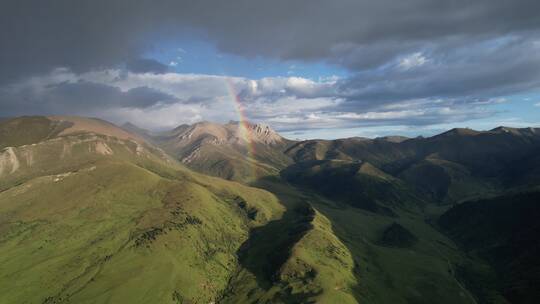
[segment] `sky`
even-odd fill
[[[285,136],[294,139],[386,136],[390,135],[429,136],[457,126],[485,130],[502,125],[517,127],[540,126],[540,2],[535,0],[459,0],[447,1],[415,0],[393,1],[340,0],[334,1],[310,0],[153,1],[103,0],[87,1],[59,0],[53,1],[3,0],[0,7],[0,118],[27,115],[77,115],[98,117],[120,124],[128,121],[144,128],[157,131],[173,128],[181,124],[202,121],[226,122],[241,119],[239,106],[249,121],[266,123]]]

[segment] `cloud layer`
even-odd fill
[[[247,56],[270,56],[280,58],[311,60],[328,60],[355,70],[380,66],[404,54],[417,52],[426,47],[442,51],[466,46],[473,42],[484,41],[503,36],[536,31],[540,25],[537,13],[540,9],[540,2],[533,0],[478,0],[473,2],[465,0],[438,2],[427,0],[390,1],[343,0],[338,3],[327,1],[240,1],[150,1],[100,0],[84,2],[61,0],[48,3],[29,0],[8,0],[3,2],[0,18],[2,24],[0,31],[2,78],[6,79],[59,66],[69,67],[76,71],[101,66],[108,66],[136,58],[144,51],[153,48],[151,37],[171,37],[187,29],[198,30],[216,44],[221,50]]]
[[[147,128],[156,129],[171,128],[182,122],[192,123],[202,119],[222,122],[239,119],[239,106],[235,101],[237,95],[241,101],[243,110],[251,120],[268,122],[280,131],[293,131],[326,128],[348,128],[364,126],[393,125],[426,125],[450,121],[464,121],[494,114],[485,106],[505,101],[501,99],[466,101],[451,99],[420,98],[407,100],[383,98],[377,103],[364,103],[356,101],[357,96],[350,91],[351,79],[341,79],[335,78],[318,81],[295,77],[275,77],[255,80],[237,77],[170,73],[134,73],[123,70],[102,70],[78,74],[66,69],[57,69],[45,76],[34,77],[24,82],[5,87],[0,93],[8,115],[39,114],[70,114],[100,116],[121,123],[125,121],[134,121]],[[380,94],[393,94],[382,90]]]
[[[98,0],[85,2],[66,0],[49,2],[26,0],[6,0],[0,11],[0,104],[3,116],[27,114],[67,114],[94,115],[118,121],[132,120],[147,127],[161,128],[202,119],[215,120],[238,119],[230,95],[230,84],[242,100],[250,119],[266,121],[282,130],[291,131],[319,128],[393,125],[414,126],[448,122],[461,122],[495,115],[494,105],[505,101],[504,96],[540,89],[540,2],[533,0],[463,0],[435,2],[428,0],[391,1],[343,0],[338,3],[330,1],[239,1],[154,1]],[[187,33],[208,41],[221,51],[241,56],[319,62],[341,66],[349,72],[350,77],[317,81],[294,77],[278,77],[255,79],[222,76],[173,73],[166,64],[143,57],[161,41],[169,41]]]

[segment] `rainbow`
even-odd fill
[[[250,164],[252,176],[254,180],[258,177],[257,167],[255,163],[256,148],[255,143],[253,139],[252,130],[250,126],[249,121],[245,113],[245,109],[240,97],[237,93],[233,84],[230,78],[226,78],[226,85],[229,96],[233,104],[238,117],[239,125],[238,135],[244,142],[246,146],[247,150],[247,159]]]

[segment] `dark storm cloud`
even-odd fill
[[[126,63],[126,67],[128,71],[136,73],[149,73],[160,74],[165,73],[170,69],[165,65],[153,59],[140,58],[131,60]]]
[[[162,92],[152,88],[144,87],[138,87],[129,90],[124,94],[123,103],[125,107],[142,108],[146,108],[157,105],[158,103],[163,104],[167,104],[179,101],[177,98],[171,95]]]
[[[297,59],[323,59],[353,68],[359,68],[381,64],[404,52],[450,39],[459,45],[478,39],[537,29],[540,24],[540,2],[533,0],[467,0],[445,1],[418,0],[400,1],[381,0],[303,1],[146,1],[106,0],[84,1],[61,0],[53,1],[9,0],[2,2],[0,13],[0,67],[0,79],[7,80],[30,73],[43,72],[52,67],[61,66],[81,70],[118,64],[129,58],[137,58],[142,52],[151,48],[155,37],[173,38],[178,32],[190,28],[201,30],[223,50],[243,55],[261,55]]]
[[[4,109],[3,113],[13,116],[27,114],[78,114],[95,111],[105,110],[113,108],[136,108],[143,109],[166,104],[176,102],[176,98],[170,95],[148,87],[138,87],[125,91],[125,92],[116,87],[104,84],[82,81],[76,82],[64,82],[41,87],[36,90],[29,90],[27,86],[20,90],[13,89],[0,91],[0,107]]]
[[[497,41],[490,41],[486,47],[486,43],[472,44],[466,47],[454,49],[452,53],[441,53],[441,49],[433,53],[417,54],[423,61],[407,69],[400,66],[398,61],[386,68],[376,71],[371,70],[360,72],[349,78],[342,80],[339,84],[339,95],[349,100],[343,107],[358,108],[365,110],[376,109],[384,105],[412,99],[422,99],[429,98],[433,99],[458,100],[462,103],[471,102],[476,100],[496,97],[529,90],[540,87],[540,45],[532,39],[509,39],[505,42]]]
[[[409,62],[412,66],[407,68],[400,65],[399,60],[393,65],[378,71],[364,71],[342,81],[339,86],[340,94],[350,101],[343,106],[353,108],[358,107],[364,110],[374,109],[389,104],[412,99],[438,98],[453,101],[452,103],[467,103],[476,101],[529,90],[540,87],[540,51],[539,36],[532,37],[528,37],[497,39],[480,43],[472,43],[467,46],[456,48],[449,52],[439,49],[434,50],[425,54],[417,54],[412,58],[420,62]]]
[[[119,89],[119,88],[102,84],[82,81],[74,83],[63,83],[52,86],[41,96],[45,103],[49,104],[54,107],[78,108],[82,110],[86,109],[123,107],[138,108],[147,108],[155,105],[159,103],[170,103],[176,101],[176,98],[172,96],[151,88],[145,87],[137,87],[124,92]]]

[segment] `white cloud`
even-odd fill
[[[494,98],[480,99],[472,101],[470,104],[477,105],[486,105],[499,104],[506,103],[508,100],[506,98],[502,98],[498,97],[500,98]]]
[[[405,57],[400,60],[398,65],[401,69],[408,70],[414,68],[419,67],[425,64],[429,61],[421,52],[417,52]]]
[[[534,106],[539,107],[540,107],[540,102],[536,103],[535,102]]]
[[[337,118],[359,120],[384,120],[405,118],[409,118],[415,116],[419,116],[425,114],[426,112],[422,110],[405,110],[403,111],[396,111],[378,112],[356,113],[347,113],[339,114],[335,116]]]
[[[65,113],[97,116],[119,123],[130,121],[146,128],[155,129],[171,128],[183,123],[191,123],[202,120],[225,122],[238,119],[238,107],[233,94],[240,98],[246,114],[251,120],[265,122],[280,131],[347,128],[352,129],[360,127],[370,128],[384,126],[388,127],[397,126],[429,125],[450,121],[459,122],[488,116],[494,113],[487,106],[506,101],[502,99],[492,99],[467,101],[444,98],[423,98],[380,103],[363,100],[353,100],[343,92],[341,80],[337,77],[322,78],[317,81],[300,77],[271,77],[256,79],[215,75],[168,73],[163,74],[145,73],[135,73],[115,69],[94,71],[81,74],[76,74],[66,69],[57,69],[48,75],[29,78],[11,87],[9,97],[24,98],[29,95],[35,96],[31,100],[36,101],[47,92],[47,88],[63,83],[93,83],[125,92],[135,89],[145,88],[173,96],[172,100],[165,102],[158,102],[145,107],[130,106],[125,104],[111,103],[85,107],[83,112],[74,99],[71,110],[69,103],[60,105]],[[48,98],[53,104],[56,95]]]

